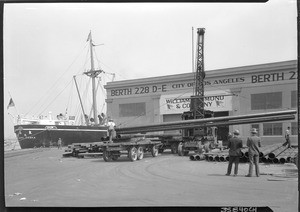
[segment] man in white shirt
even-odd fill
[[[109,136],[109,142],[111,142],[112,144],[112,141],[113,143],[112,138],[115,133],[115,124],[112,119],[109,119],[108,124],[107,122],[107,126],[110,128],[108,128]]]

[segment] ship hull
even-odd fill
[[[107,137],[107,126],[93,126],[59,125],[52,126],[46,125],[15,125],[14,129],[18,139],[19,144],[22,149],[31,148],[45,147],[56,146],[59,138],[61,138],[63,146],[66,146],[73,143],[86,143],[97,142],[101,141]]]

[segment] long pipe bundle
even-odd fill
[[[206,127],[217,126],[228,125],[245,124],[252,123],[265,122],[285,120],[290,120],[295,118],[296,110],[288,110],[286,111],[272,112],[246,115],[232,116],[221,117],[211,118],[200,119],[186,120],[153,124],[139,126],[131,127],[117,127],[116,130],[117,134],[122,134],[139,133],[159,131],[175,130],[182,129],[194,128],[208,126]]]

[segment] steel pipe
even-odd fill
[[[163,131],[168,130],[185,129],[197,127],[208,126],[216,126],[227,125],[244,124],[251,123],[266,122],[280,120],[289,120],[295,118],[294,114],[298,112],[295,110],[289,110],[287,111],[280,111],[276,112],[264,113],[245,115],[235,116],[231,116],[212,118],[199,119],[189,120],[185,120],[179,121],[154,124],[132,127],[116,127],[117,134],[126,134],[144,132]]]
[[[220,158],[219,158],[221,162],[224,162],[226,160],[225,157],[226,156],[220,156]]]
[[[214,156],[210,155],[208,158],[209,161],[214,161]]]
[[[194,155],[192,155],[188,158],[190,158],[190,160],[194,161],[195,159]]]
[[[200,161],[198,160],[204,160],[205,159],[205,155],[201,154],[200,155],[196,155],[195,159],[196,157],[196,160]]]
[[[263,157],[261,158],[262,162],[267,163],[268,161],[268,157]]]
[[[283,164],[286,163],[287,159],[287,156],[279,158],[279,162]]]
[[[273,163],[278,164],[279,162],[278,158],[273,158],[272,161]]]

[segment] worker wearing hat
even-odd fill
[[[239,159],[241,155],[241,149],[243,146],[242,141],[239,137],[239,133],[240,134],[238,130],[235,130],[233,133],[233,137],[230,138],[228,143],[229,153],[229,162],[226,175],[229,176],[231,173],[232,166],[233,162],[235,163],[234,174],[234,176],[237,176],[238,172],[238,169]]]
[[[253,164],[255,165],[256,175],[258,178],[260,174],[259,171],[259,147],[261,147],[261,140],[258,136],[257,134],[259,133],[257,131],[254,127],[251,131],[251,136],[247,138],[247,142],[249,159],[249,171],[246,177],[252,177],[253,168]]]

